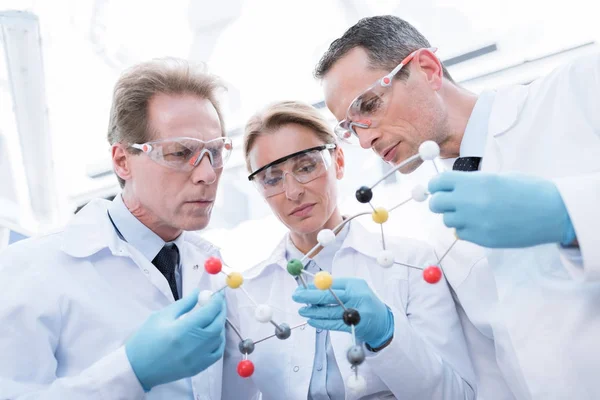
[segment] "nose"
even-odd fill
[[[357,126],[353,126],[354,129],[358,137],[359,141],[361,147],[365,149],[369,149],[373,147],[375,143],[379,138],[380,134],[377,129],[370,128],[366,127],[364,128]]]
[[[284,183],[284,189],[286,196],[289,200],[295,201],[299,199],[303,195],[304,191],[304,186],[299,182],[289,173],[285,172],[283,181]]]
[[[217,178],[217,173],[213,168],[209,157],[206,153],[202,155],[202,158],[193,170],[191,175],[192,179],[195,184],[202,184],[209,185],[215,182]]]

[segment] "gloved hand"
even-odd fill
[[[489,248],[522,248],[547,243],[571,244],[576,238],[573,226],[564,203],[556,186],[550,181],[520,174],[494,174],[479,172],[469,172],[447,171],[429,181],[429,191],[432,195],[429,205],[432,212],[444,214],[444,225],[456,229],[457,236],[463,239]]]
[[[197,303],[198,293],[197,289],[187,296],[152,314],[137,331],[127,341],[125,345],[126,354],[134,371],[144,390],[148,391],[155,386],[195,375],[206,369],[222,357],[225,343],[225,330],[226,304],[222,293],[215,293],[211,301],[204,306],[193,309]]]
[[[379,347],[392,337],[394,330],[393,315],[386,305],[377,297],[363,279],[355,278],[335,278],[331,288],[346,308],[352,308],[358,310],[361,318],[355,329],[357,339],[366,343],[373,348]],[[296,302],[310,305],[299,309],[299,314],[308,319],[308,324],[316,328],[328,330],[351,332],[351,327],[345,324],[343,320],[343,309],[328,290],[321,290],[310,284],[308,288],[298,287],[293,294],[292,298]]]

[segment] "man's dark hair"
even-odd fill
[[[430,47],[429,41],[415,28],[410,24],[402,19],[391,15],[364,18],[360,20],[340,37],[332,42],[329,48],[322,57],[316,67],[314,73],[315,78],[321,79],[328,73],[335,63],[356,47],[361,47],[367,52],[370,66],[375,69],[392,70],[407,56],[416,49]],[[408,69],[403,69],[395,76],[399,79],[406,79],[408,75]],[[444,66],[442,66],[444,77],[454,83],[454,81]]]

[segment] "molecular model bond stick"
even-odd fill
[[[434,142],[428,141],[421,144],[418,153],[397,165],[371,186],[361,186],[354,195],[360,203],[368,203],[373,211],[362,212],[347,218],[332,230],[324,229],[319,232],[317,238],[318,243],[300,259],[290,259],[287,264],[288,273],[298,279],[306,289],[308,286],[304,276],[312,276],[314,286],[321,290],[328,290],[342,309],[344,323],[349,326],[352,336],[352,344],[346,353],[353,372],[346,382],[348,389],[359,392],[365,389],[366,381],[358,372],[358,367],[365,361],[365,353],[362,345],[356,342],[355,327],[360,323],[361,317],[358,310],[346,307],[332,289],[333,278],[329,272],[323,271],[313,274],[305,270],[305,262],[320,249],[334,242],[337,235],[347,223],[358,217],[370,214],[374,222],[381,226],[382,250],[377,259],[377,263],[384,268],[399,265],[422,271],[423,279],[433,285],[442,279],[441,262],[459,239],[455,240],[434,265],[421,266],[402,263],[395,260],[393,252],[386,249],[383,225],[388,219],[390,212],[411,201],[424,202],[430,195],[423,186],[418,185],[413,188],[411,196],[388,210],[382,207],[374,207],[371,202],[374,188],[386,179],[390,175],[415,160],[432,161],[439,156],[439,146]],[[227,323],[241,340],[238,347],[243,356],[237,367],[238,374],[245,379],[254,373],[254,364],[247,358],[255,349],[256,345],[274,337],[284,340],[291,336],[292,330],[307,325],[305,323],[292,327],[285,323],[278,324],[273,319],[273,310],[268,304],[257,304],[243,287],[243,275],[237,272],[226,273],[222,269],[223,261],[215,257],[210,257],[204,262],[205,270],[211,274],[224,273],[227,277],[225,286],[218,291],[228,288],[242,290],[255,307],[255,319],[261,323],[271,323],[275,329],[274,334],[258,340],[243,337],[239,330],[227,319]],[[209,302],[213,292],[206,289],[199,294],[199,304],[203,305]]]

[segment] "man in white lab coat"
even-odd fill
[[[461,238],[444,264],[446,276],[455,293],[478,378],[478,391],[480,399],[552,399],[600,397],[595,373],[600,367],[600,361],[594,351],[600,331],[600,315],[596,310],[600,295],[600,246],[593,229],[600,221],[600,213],[596,204],[600,191],[600,107],[600,54],[581,58],[530,84],[484,92],[479,97],[456,85],[427,40],[407,22],[391,15],[362,19],[332,44],[317,66],[315,75],[322,80],[326,104],[340,122],[336,129],[341,138],[355,138],[363,148],[371,148],[386,161],[396,165],[416,153],[421,142],[434,139],[440,146],[441,158],[454,159],[453,171],[444,172],[429,182],[431,211],[442,214],[444,222]],[[410,172],[420,165],[416,162],[403,167],[402,172]],[[442,251],[454,241],[445,237]]]
[[[219,255],[217,249],[190,231],[202,229],[208,224],[223,164],[231,151],[231,140],[225,136],[216,93],[220,86],[216,78],[181,61],[170,59],[142,63],[126,71],[116,84],[108,133],[114,169],[123,190],[113,201],[95,200],[84,207],[65,228],[56,233],[20,242],[4,250],[0,257],[0,399],[220,399],[226,309],[223,295],[217,294],[204,306],[197,305],[199,289],[215,289],[219,283],[204,272],[203,263],[209,257]],[[83,138],[74,148],[86,151]]]

